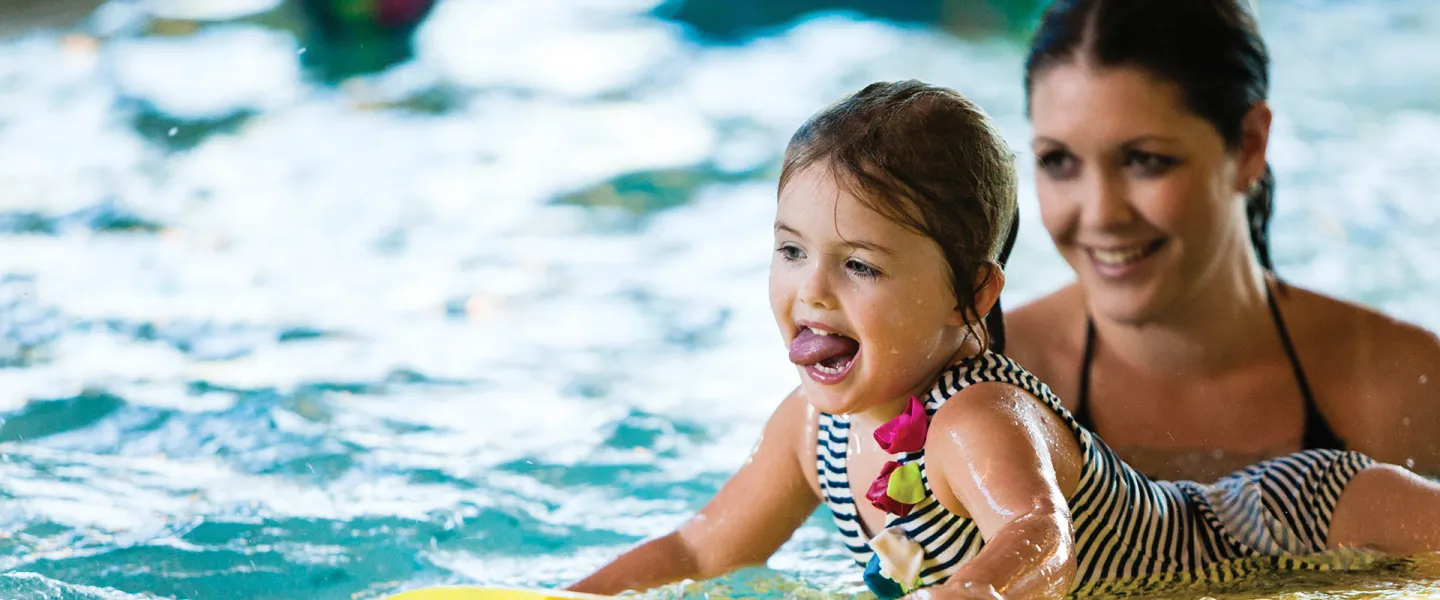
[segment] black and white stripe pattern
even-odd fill
[[[988,352],[944,371],[924,402],[930,416],[960,390],[979,382],[1005,382],[1023,389],[1049,406],[1073,432],[1084,457],[1080,479],[1070,501],[1078,558],[1077,594],[1149,589],[1164,584],[1196,581],[1227,582],[1260,569],[1327,569],[1360,567],[1374,560],[1372,555],[1354,552],[1325,552],[1330,516],[1347,481],[1374,462],[1358,453],[1329,450],[1310,450],[1263,462],[1209,485],[1186,482],[1154,482],[1125,464],[1096,436],[1079,425],[1045,384],[1003,355]],[[918,463],[927,495],[906,517],[887,516],[886,528],[900,526],[925,550],[920,583],[929,586],[943,581],[984,546],[982,537],[973,520],[960,518],[939,505],[928,487],[923,451],[896,455],[899,463]],[[859,519],[846,468],[849,416],[820,414],[816,462],[821,491],[850,552],[862,566],[872,555]]]

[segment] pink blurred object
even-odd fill
[[[375,15],[376,23],[384,27],[399,27],[409,25],[421,19],[430,9],[434,5],[434,0],[376,0]]]

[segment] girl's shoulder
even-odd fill
[[[997,463],[1019,468],[1026,473],[1052,473],[1062,498],[1068,498],[1075,489],[1084,466],[1084,449],[1079,430],[1042,383],[1014,361],[1002,355],[989,353],[954,373],[969,382],[956,391],[935,411],[925,447],[928,473],[935,484],[934,491],[940,503],[955,514],[974,515],[964,507],[962,488],[979,485],[980,480],[971,477],[975,470],[988,471]],[[990,479],[988,484],[1014,488],[1019,484],[1001,479]]]
[[[775,410],[762,435],[762,444],[765,437],[776,436],[800,464],[808,484],[817,497],[821,495],[817,472],[814,467],[815,457],[819,442],[818,437],[821,412],[807,401],[801,388],[797,386],[786,397]]]
[[[968,421],[996,418],[1013,418],[1019,413],[1018,407],[1037,408],[1044,413],[1052,413],[1063,422],[1067,413],[1047,384],[1012,357],[992,352],[986,352],[950,369],[943,374],[939,383],[947,400],[935,410],[933,422],[941,427],[959,426]]]

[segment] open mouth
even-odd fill
[[[1162,238],[1145,244],[1138,244],[1124,247],[1103,249],[1097,248],[1088,248],[1087,252],[1097,265],[1110,269],[1117,269],[1127,267],[1139,262],[1153,255],[1165,245],[1166,240]]]
[[[804,367],[809,375],[819,383],[832,384],[843,380],[855,363],[860,347],[858,340],[837,333],[813,327],[802,326],[791,344],[789,356],[792,363]]]

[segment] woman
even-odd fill
[[[1440,341],[1435,334],[1356,305],[1291,285],[1275,275],[1266,243],[1273,185],[1266,158],[1271,112],[1267,105],[1268,55],[1243,0],[1059,0],[1046,12],[1027,61],[1026,82],[1042,217],[1055,245],[1077,274],[1077,281],[1008,315],[1008,353],[1050,385],[1077,417],[1131,463],[1152,477],[1209,481],[1245,465],[1305,448],[1348,448],[1431,475],[1440,472]]]

